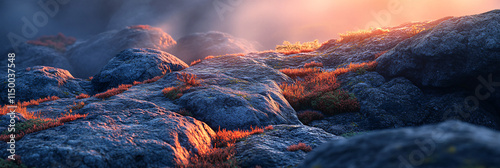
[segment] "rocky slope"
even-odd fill
[[[147,30],[123,29],[128,33],[108,32],[76,45],[68,53],[90,54],[98,52],[111,61],[102,64],[103,69],[95,72],[92,80],[74,78],[67,70],[43,66],[38,66],[20,70],[17,75],[18,96],[28,100],[56,95],[62,99],[27,107],[27,111],[36,112],[43,117],[54,118],[68,112],[74,102],[84,102],[84,107],[72,109],[71,113],[85,114],[89,116],[59,126],[26,135],[16,143],[18,152],[26,165],[41,167],[173,167],[188,164],[190,157],[204,153],[214,147],[212,141],[218,129],[241,130],[272,125],[273,129],[244,138],[234,144],[236,151],[235,157],[241,167],[316,167],[396,167],[400,166],[445,167],[491,167],[500,164],[494,159],[500,156],[497,140],[500,135],[500,97],[498,92],[500,47],[498,43],[500,39],[500,10],[472,16],[445,18],[437,21],[409,23],[357,40],[331,40],[316,51],[289,55],[271,51],[250,53],[243,56],[235,55],[224,55],[208,58],[190,67],[175,56],[163,51],[176,41],[150,36],[146,39],[123,36],[129,33],[147,34]],[[297,116],[298,111],[285,98],[279,85],[295,81],[278,70],[284,68],[300,68],[306,63],[314,61],[323,63],[322,71],[329,71],[345,67],[352,62],[365,62],[374,60],[379,63],[375,71],[356,71],[339,76],[340,88],[353,94],[361,106],[358,111],[333,115],[303,125]],[[123,84],[132,84],[121,93],[104,98],[91,97],[80,99],[74,98],[81,93],[93,95]],[[288,146],[303,143],[311,147],[312,152],[287,150]],[[182,76],[187,74],[196,75],[198,83],[188,86]],[[164,96],[164,88],[180,89],[180,93],[173,96]],[[127,47],[145,40],[146,48]],[[156,81],[134,84],[156,76],[163,76]],[[129,39],[123,43],[111,43],[122,38]],[[21,116],[16,120],[20,123],[27,122]],[[2,117],[0,123],[7,123],[8,118]],[[2,152],[0,156],[6,158],[8,153]],[[432,139],[434,143],[427,143],[426,139]],[[1,93],[5,95],[6,89],[2,89]],[[6,149],[8,144],[0,143]],[[450,119],[462,120],[445,122]]]

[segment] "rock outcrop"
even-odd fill
[[[461,86],[472,83],[473,87],[477,84],[476,79],[481,75],[488,80],[487,76],[493,74],[493,81],[500,81],[500,47],[500,10],[496,10],[478,15],[453,18],[445,21],[433,28],[400,43],[393,49],[389,51],[378,59],[379,65],[376,71],[386,77],[404,77],[412,81],[417,85],[421,86],[438,87],[454,87]]]
[[[291,167],[295,167],[305,159],[307,152],[301,150],[295,151],[288,151],[287,148],[292,145],[295,145],[299,143],[303,143],[311,147],[313,150],[320,145],[327,142],[343,139],[343,137],[336,136],[318,128],[301,125],[275,125],[272,130],[266,130],[265,134],[253,135],[240,142],[235,144],[237,153],[235,157],[240,161],[239,165],[243,167],[254,167],[259,166],[268,168]]]
[[[188,65],[176,57],[168,53],[159,50],[143,48],[136,48],[134,49],[126,49],[113,58],[104,66],[100,72],[93,77],[92,83],[97,91],[103,91],[117,86],[121,84],[131,84],[135,81],[139,82],[169,73],[173,71],[178,71],[187,68]]]
[[[130,48],[150,48],[165,51],[169,49],[177,43],[172,38],[172,37],[158,28],[139,25],[141,26],[131,26],[123,29],[113,30],[99,34],[87,40],[77,44],[67,52],[68,58],[74,69],[73,73],[76,77],[85,78],[92,76],[98,73],[102,67],[104,67],[109,61],[123,50]]]
[[[89,115],[86,118],[67,123],[61,126],[29,134],[16,143],[16,153],[22,156],[24,162],[27,166],[46,167],[171,167],[182,164],[187,164],[189,156],[208,150],[211,146],[211,138],[215,133],[204,123],[190,117],[185,117],[167,110],[150,102],[122,97],[115,97],[107,101],[90,103],[77,112]],[[1,144],[7,149],[6,143]]]
[[[277,84],[286,81],[290,80],[290,78],[278,71],[254,60],[240,56],[223,56],[205,60],[183,71],[187,73],[194,74],[204,81],[201,87],[196,88],[183,96],[178,100],[180,105],[192,112],[194,117],[206,123],[213,128],[240,129],[250,129],[250,126],[263,126],[281,124],[300,124],[295,111],[281,94],[281,90]]]
[[[57,96],[61,98],[74,97],[81,93],[87,93],[91,91],[90,82],[80,79],[75,78],[66,70],[57,68],[42,66],[36,66],[34,67],[29,67],[26,69],[19,70],[16,74],[16,100],[21,101],[26,101],[34,99],[44,98],[50,96]],[[7,95],[7,85],[2,85],[2,89],[0,93]],[[8,100],[6,96],[2,96],[0,99],[2,100],[2,104],[7,104]],[[7,81],[7,76],[2,76],[0,79],[3,81]]]
[[[439,167],[443,168],[466,167],[494,167],[500,165],[500,161],[496,158],[500,157],[500,151],[498,147],[500,144],[500,133],[486,128],[472,125],[457,121],[449,121],[441,124],[424,126],[413,128],[403,128],[399,129],[378,131],[356,136],[346,139],[329,142],[317,148],[307,156],[306,160],[298,167],[302,168],[323,167],[335,168],[358,167],[415,167],[430,168]]]

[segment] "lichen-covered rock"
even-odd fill
[[[176,45],[173,50],[172,53],[187,62],[190,62],[198,59],[202,59],[209,55],[216,56],[220,55],[231,54],[246,53],[255,51],[259,45],[257,42],[252,42],[242,39],[234,37],[226,33],[214,31],[204,33],[196,33],[185,36],[178,40]]]
[[[81,119],[66,123],[62,126],[52,128],[29,134],[22,139],[16,142],[16,153],[22,156],[24,162],[27,166],[46,167],[174,167],[179,164],[187,164],[189,156],[208,150],[211,146],[211,137],[215,135],[211,128],[202,122],[190,117],[184,117],[147,101],[132,99],[125,97],[116,97],[106,101],[95,102],[87,105],[76,113],[89,114],[85,119]],[[7,148],[7,144],[3,141],[1,146]],[[6,153],[2,153],[2,157],[6,158]]]
[[[500,151],[498,147],[500,144],[500,133],[496,131],[481,127],[457,121],[448,121],[437,125],[430,125],[413,128],[406,128],[378,131],[356,136],[346,139],[329,142],[313,150],[299,167],[302,168],[325,167],[331,168],[362,167],[412,167],[433,168],[437,167],[444,168],[467,167],[494,167],[500,165],[500,160],[496,159],[500,156]]]
[[[272,130],[266,130],[264,134],[251,135],[244,140],[235,144],[237,153],[235,157],[240,161],[239,164],[242,167],[252,167],[259,166],[268,168],[291,167],[295,167],[305,159],[307,153],[301,150],[295,151],[288,151],[287,148],[292,145],[295,145],[299,143],[304,143],[309,146],[314,150],[318,146],[330,141],[338,140],[344,138],[325,132],[324,130],[303,125],[275,125]]]
[[[143,48],[136,48],[132,49],[126,49],[112,59],[104,66],[100,72],[93,77],[92,83],[97,91],[103,91],[117,86],[121,84],[131,84],[135,81],[139,81],[139,82],[169,73],[173,71],[178,71],[187,68],[188,65],[176,57],[168,53],[159,50]]]
[[[158,28],[154,28],[146,26],[141,27],[139,26],[133,26],[122,29],[113,30],[99,34],[85,41],[78,43],[71,49],[67,53],[70,62],[74,68],[74,72],[72,72],[76,77],[85,78],[92,76],[98,73],[102,67],[104,67],[109,61],[123,50],[130,48],[150,48],[165,51],[169,49],[177,43],[172,38],[172,37]]]
[[[193,88],[189,93],[184,94],[178,101],[180,105],[192,112],[194,117],[205,122],[213,128],[240,129],[248,129],[252,126],[263,126],[279,124],[300,124],[295,111],[281,94],[281,90],[277,84],[285,81],[289,81],[290,78],[278,71],[252,59],[239,56],[223,56],[205,60],[200,63],[187,69],[183,70],[183,72],[197,75],[202,81],[202,87]]]
[[[25,101],[35,99],[44,98],[50,96],[57,96],[61,98],[68,97],[74,97],[81,93],[87,93],[91,91],[90,82],[83,80],[75,78],[66,70],[57,68],[42,66],[35,66],[20,70],[16,74],[16,100],[21,101]],[[0,93],[7,95],[7,85],[2,85],[2,89]],[[8,102],[7,96],[2,96],[1,99],[3,104],[7,104]],[[0,79],[3,81],[7,81],[7,76],[2,76]]]
[[[476,85],[475,81],[481,75],[486,79],[489,74],[493,74],[493,81],[500,81],[500,38],[500,10],[495,10],[483,14],[453,18],[443,22],[432,29],[421,33],[401,43],[378,59],[377,58],[378,65],[377,72],[386,77],[397,77],[402,76],[412,81],[417,85],[421,86],[440,87],[450,87],[465,86],[472,83],[472,88]]]

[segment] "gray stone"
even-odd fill
[[[240,129],[248,129],[252,126],[264,126],[278,124],[300,124],[295,111],[284,98],[277,83],[291,80],[282,73],[252,59],[239,56],[223,56],[215,58],[204,60],[202,62],[183,71],[184,72],[197,75],[202,81],[202,87],[194,88],[187,93],[178,100],[179,104],[192,112],[195,118],[205,122],[213,128]]]
[[[44,98],[50,96],[57,96],[61,98],[70,97],[74,97],[81,93],[87,93],[91,91],[89,84],[90,82],[75,78],[66,70],[51,67],[41,66],[35,66],[28,69],[23,69],[16,72],[16,100],[21,101],[26,101],[34,99]],[[7,95],[7,84],[2,85],[2,89],[0,93]],[[8,102],[7,96],[1,96],[2,103],[7,104]],[[7,82],[7,76],[1,76],[0,79],[3,81]]]
[[[172,38],[172,37],[158,28],[151,28],[143,29],[126,27],[128,28],[113,30],[107,32],[101,33],[87,40],[75,45],[74,47],[67,52],[68,58],[74,69],[73,73],[77,77],[86,78],[94,75],[98,73],[102,67],[104,67],[109,61],[123,50],[130,48],[150,48],[165,51],[169,49],[177,43]]]
[[[412,81],[417,85],[421,86],[440,87],[451,87],[464,86],[477,79],[481,75],[488,81],[488,75],[493,75],[493,81],[498,81],[500,77],[500,36],[500,10],[495,10],[483,14],[453,18],[443,22],[432,29],[421,33],[407,40],[402,42],[377,60],[378,64],[377,71],[385,77],[395,77],[402,76]]]
[[[287,148],[291,145],[295,145],[299,143],[304,143],[312,148],[313,150],[324,143],[331,141],[343,139],[343,138],[328,133],[321,129],[302,125],[273,125],[274,129],[265,131],[264,134],[260,134],[252,135],[244,140],[235,144],[237,152],[235,157],[240,161],[239,164],[242,167],[252,167],[259,166],[267,168],[292,167],[295,167],[305,159],[307,153],[301,150],[295,151],[288,151]]]
[[[500,156],[500,151],[497,146],[500,146],[500,133],[486,128],[456,121],[449,121],[436,125],[430,125],[413,128],[405,128],[372,132],[356,136],[346,139],[329,142],[317,148],[307,155],[306,160],[298,167],[303,168],[321,167],[328,168],[343,168],[350,167],[354,168],[397,167],[445,168],[466,167],[495,167],[500,165],[500,160],[496,159]]]
[[[143,48],[136,48],[132,49],[126,49],[112,59],[104,66],[100,72],[93,77],[92,83],[97,91],[103,91],[117,86],[121,84],[131,84],[135,81],[141,82],[145,80],[164,75],[173,71],[178,71],[187,68],[188,65],[176,57],[168,53],[159,50]]]

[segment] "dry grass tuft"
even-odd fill
[[[20,103],[20,105],[25,107],[35,105],[39,105],[39,104],[44,102],[57,100],[60,98],[56,96],[48,96],[50,97],[42,98],[34,100],[27,101]]]
[[[277,45],[275,49],[276,49],[276,51],[284,54],[287,55],[295,54],[305,52],[310,52],[314,51],[322,45],[317,41],[319,40],[316,40],[312,42],[305,42],[301,44],[300,42],[297,42],[293,44],[288,41],[284,41],[283,44],[284,45]]]
[[[312,151],[312,148],[304,143],[299,143],[295,145],[291,145],[286,149],[289,151],[296,151],[301,150],[305,152],[309,152]]]
[[[304,65],[304,68],[312,68],[319,67],[323,67],[323,63],[317,62],[313,62],[315,61],[309,63],[305,63]]]
[[[390,30],[386,29],[377,28],[377,29],[364,30],[352,31],[348,31],[347,33],[343,34],[338,34],[340,35],[340,39],[337,41],[342,43],[357,42],[362,41],[368,38],[369,38],[380,35],[390,32]]]
[[[83,99],[91,97],[90,96],[86,94],[82,93],[80,95],[76,96],[76,99]]]
[[[280,87],[283,91],[283,95],[287,99],[291,106],[297,109],[309,107],[315,108],[318,110],[323,110],[328,109],[328,114],[337,114],[339,109],[344,109],[350,111],[359,107],[359,104],[353,95],[342,92],[338,92],[336,91],[340,85],[337,81],[336,77],[348,72],[363,72],[367,70],[374,70],[377,64],[374,60],[373,62],[354,64],[350,64],[345,68],[339,68],[334,71],[319,72],[309,69],[309,71],[306,69],[285,69],[280,71],[294,78],[301,77],[304,79],[296,79],[294,83],[290,84],[286,83],[281,84]],[[334,105],[342,106],[342,108],[333,108],[332,110],[331,104],[325,103],[325,101],[331,103],[336,103]],[[351,106],[352,104],[353,108],[343,108],[346,106]],[[336,99],[333,102],[329,99]],[[336,100],[340,98],[341,100]]]
[[[111,97],[118,94],[122,93],[126,91],[131,87],[134,85],[128,84],[123,84],[121,85],[120,85],[116,88],[114,88],[110,89],[105,92],[94,95],[94,97],[101,99],[103,99]]]
[[[312,75],[321,72],[321,70],[317,68],[303,68],[295,69],[287,68],[285,69],[280,69],[279,71],[294,79],[299,77],[303,78],[303,77]]]
[[[198,60],[192,61],[190,64],[190,66],[193,66],[201,62],[203,60],[199,59]],[[206,59],[206,58],[205,57],[205,59]]]
[[[155,82],[164,77],[164,75],[160,75],[162,76],[157,76],[153,78],[145,80],[141,82],[135,81],[133,83],[134,86],[137,85],[151,83]]]
[[[273,130],[274,129],[272,125],[269,125],[265,127],[265,130]]]
[[[212,140],[213,144],[213,148],[207,151],[203,151],[198,155],[192,155],[189,159],[190,161],[188,165],[178,165],[179,167],[186,168],[230,168],[239,167],[238,162],[235,157],[236,151],[234,144],[244,138],[250,135],[255,134],[263,133],[265,131],[261,128],[253,128],[249,131],[244,131],[238,130],[232,131],[228,131],[224,129],[217,132],[215,137]]]
[[[168,87],[163,89],[162,92],[166,97],[172,100],[178,99],[178,98],[182,97],[182,96],[184,92],[192,87],[201,86],[201,82],[197,77],[196,75],[185,73],[181,72],[180,75],[177,76],[177,79],[183,83],[179,86],[175,87]]]
[[[315,120],[320,120],[324,118],[324,115],[318,112],[312,111],[305,111],[303,112],[298,114],[297,116],[302,123],[306,125]]]

